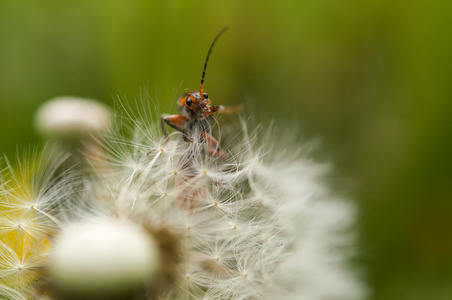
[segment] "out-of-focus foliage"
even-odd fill
[[[117,94],[126,95],[131,103],[141,87],[147,87],[157,104],[174,114],[176,98],[187,88],[194,90],[198,88],[204,59],[210,43],[217,32],[227,24],[231,29],[218,43],[211,57],[204,87],[215,104],[236,104],[247,101],[258,114],[297,124],[307,136],[322,135],[325,152],[338,163],[338,173],[350,179],[362,208],[362,258],[375,299],[452,299],[452,240],[449,235],[452,224],[452,165],[450,157],[452,124],[452,38],[452,1],[316,1],[148,1],[128,0],[110,1],[2,0],[0,4],[0,146],[0,151],[13,155],[17,146],[21,149],[37,139],[32,127],[33,112],[40,103],[55,96],[69,95],[96,98],[112,105]]]

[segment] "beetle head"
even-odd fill
[[[178,100],[178,104],[185,107],[185,108],[194,112],[197,113],[207,112],[210,103],[210,99],[208,97],[207,93],[203,93],[203,94],[202,98],[200,92],[191,92],[184,95]]]

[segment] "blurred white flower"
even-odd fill
[[[149,234],[142,228],[132,223],[113,219],[89,223],[77,224],[70,229],[63,232],[57,236],[52,252],[50,274],[56,286],[62,290],[83,297],[87,295],[114,296],[119,292],[128,291],[146,283],[152,280],[159,267],[159,256],[156,245]]]
[[[37,110],[34,117],[35,125],[36,130],[48,141],[56,145],[55,151],[63,155],[70,154],[68,159],[61,167],[61,169],[70,168],[84,169],[86,164],[85,158],[81,153],[82,148],[89,148],[92,155],[97,155],[102,157],[104,154],[95,139],[112,126],[112,114],[108,106],[96,100],[70,96],[61,96],[49,100],[40,106]]]
[[[95,100],[69,96],[61,96],[50,100],[41,105],[38,109],[35,116],[35,125],[38,131],[44,136],[51,138],[63,138],[88,137],[93,134],[99,134],[110,126],[111,118],[111,114],[107,106]]]

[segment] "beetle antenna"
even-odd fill
[[[219,32],[213,41],[209,49],[205,62],[202,74],[200,89],[200,95],[201,99],[204,99],[203,92],[204,79],[208,61],[213,48],[213,47],[218,39],[228,28],[226,25],[220,32]]]

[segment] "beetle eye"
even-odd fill
[[[204,99],[208,99],[208,94],[207,93],[203,93],[203,97]]]
[[[185,102],[185,103],[187,106],[191,106],[192,102],[192,99],[189,97],[188,96]]]

